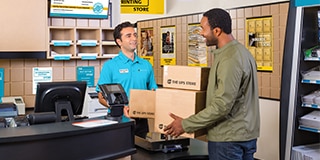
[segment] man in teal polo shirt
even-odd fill
[[[153,90],[157,89],[157,85],[155,81],[153,69],[151,65],[148,61],[141,58],[137,56],[135,52],[137,45],[137,34],[134,29],[134,26],[129,22],[125,22],[120,24],[115,28],[114,33],[114,38],[116,43],[121,50],[118,55],[112,59],[105,62],[101,71],[96,90],[97,90],[100,103],[107,107],[109,106],[108,104],[100,92],[98,85],[102,84],[119,83],[123,86],[128,98],[130,99],[130,89],[134,89]],[[145,138],[149,130],[148,127],[148,123],[147,119],[141,118],[136,118],[135,135]],[[129,117],[129,107],[125,105],[124,110],[124,115]]]

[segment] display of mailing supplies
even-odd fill
[[[291,159],[294,160],[319,160],[320,154],[320,143],[315,143],[317,144],[302,145],[298,146],[294,146],[292,149],[292,155]]]
[[[320,111],[316,110],[317,111],[312,111],[312,112],[301,117],[299,121],[300,125],[311,128],[318,129],[319,131],[320,127]]]
[[[320,80],[320,66],[316,66],[318,67],[315,67],[307,71],[302,73],[303,79],[310,80]]]
[[[318,91],[315,91],[310,94],[306,95],[302,97],[302,102],[305,104],[311,105],[315,104],[316,105],[320,105],[320,90],[316,90]]]

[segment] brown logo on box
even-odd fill
[[[143,112],[137,111],[133,111],[134,116],[135,114],[140,115],[154,115],[154,113],[150,112]]]
[[[183,85],[196,86],[196,82],[185,81],[183,80],[178,80],[168,79],[167,82],[167,84],[174,84]]]
[[[158,128],[161,129],[163,129],[167,126],[163,124],[159,124]]]
[[[159,124],[159,129],[163,129],[163,127],[164,129],[163,124]]]

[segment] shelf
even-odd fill
[[[77,40],[77,45],[86,46],[95,46],[99,45],[97,40]]]
[[[56,60],[70,60],[72,55],[70,54],[56,54],[58,55],[53,55],[53,59]]]
[[[311,132],[320,133],[320,130],[318,129],[305,126],[299,125],[299,129],[302,130]]]
[[[57,46],[69,46],[73,44],[72,41],[73,40],[52,40],[50,43],[50,45]]]
[[[113,41],[102,41],[102,45],[111,45],[112,47],[112,45],[116,46],[116,43]]]
[[[311,108],[320,109],[320,106],[316,104],[307,104],[303,103],[302,106],[302,107],[306,107]]]
[[[112,58],[118,55],[119,54],[105,54],[101,57],[110,58]]]
[[[320,61],[320,57],[309,57],[307,58],[303,59],[306,61]]]
[[[87,27],[83,28],[71,27],[54,27],[50,26],[49,29],[49,34],[47,58],[49,59],[62,60],[74,59],[89,60],[95,60],[99,58],[103,59],[104,58],[112,58],[117,55],[120,49],[116,44],[113,39],[113,29],[91,28]],[[63,55],[71,55],[69,57]],[[57,56],[61,54],[63,56]]]
[[[78,56],[83,60],[96,60],[98,55],[98,53],[78,53]]]
[[[300,82],[304,83],[315,84],[320,84],[320,80],[312,80],[304,79]]]

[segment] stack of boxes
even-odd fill
[[[210,68],[206,67],[177,66],[164,66],[163,83],[163,88],[160,88],[155,91],[142,91],[132,90],[130,94],[130,116],[134,117],[153,118],[154,122],[154,126],[153,130],[149,130],[155,132],[164,133],[163,129],[174,120],[169,116],[169,113],[172,113],[183,118],[186,118],[201,111],[206,105],[206,90],[208,81],[208,77]],[[201,136],[207,132],[204,130],[200,130],[196,132],[191,134],[186,133],[180,136],[191,138],[195,138]],[[149,105],[143,107],[142,102],[149,103]],[[146,97],[150,95],[155,98]],[[143,101],[138,104],[137,101]],[[151,105],[154,104],[154,107]]]

